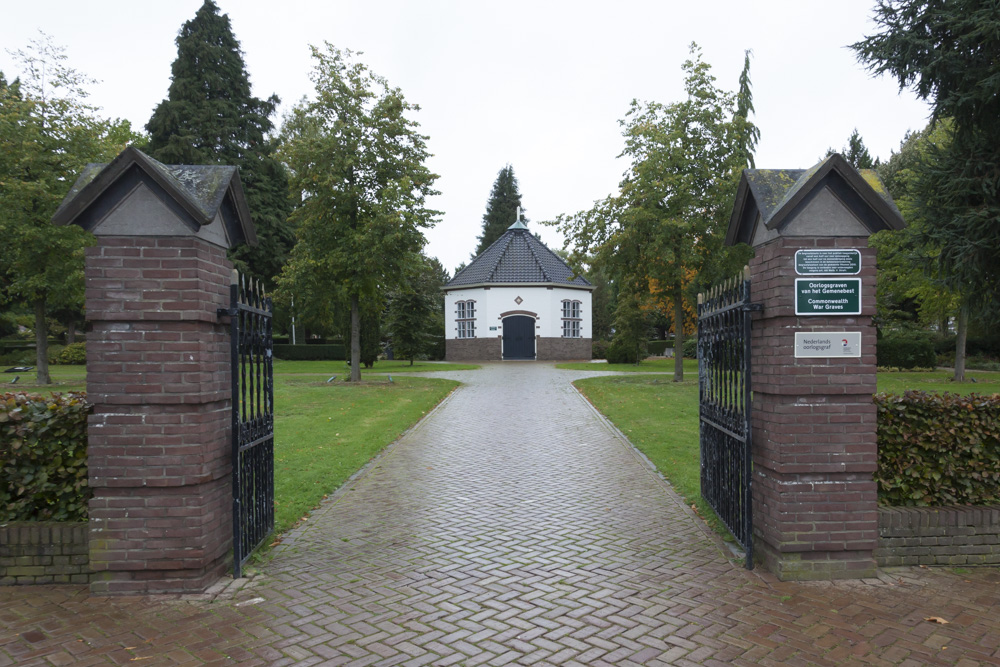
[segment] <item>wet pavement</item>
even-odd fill
[[[781,583],[764,571],[747,572],[650,466],[569,384],[592,373],[555,370],[550,363],[489,364],[479,371],[433,373],[466,383],[284,539],[251,580],[225,580],[203,597],[91,598],[85,587],[56,586],[0,588],[0,665],[251,665],[701,665],[724,664],[819,665],[1000,665],[1000,570],[904,568],[883,571],[878,579],[830,583]]]

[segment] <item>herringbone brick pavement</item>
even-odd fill
[[[211,599],[92,599],[81,588],[0,589],[0,664],[52,664],[495,665],[699,665],[708,664],[837,665],[1000,664],[1000,573],[992,569],[960,574],[942,570],[900,569],[872,581],[816,584],[781,583],[765,573],[744,571],[670,488],[568,384],[582,375],[535,363],[494,364],[459,376],[466,384],[362,474],[291,532],[252,582]],[[924,621],[930,616],[950,621],[945,625]]]

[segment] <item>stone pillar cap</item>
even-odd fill
[[[257,238],[237,168],[233,166],[211,165],[164,165],[130,145],[108,164],[91,163],[86,166],[53,216],[51,221],[57,225],[76,224],[98,236],[196,236],[221,246],[230,248],[242,243],[257,246]]]
[[[780,236],[810,237],[865,236],[886,229],[903,229],[906,224],[887,190],[873,169],[858,170],[839,154],[833,154],[809,169],[743,169],[725,241],[726,245],[745,243],[758,246]]]

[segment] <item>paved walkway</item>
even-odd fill
[[[764,572],[746,572],[661,479],[568,384],[585,373],[558,371],[545,364],[511,363],[453,375],[467,383],[372,466],[290,534],[251,583],[235,582],[213,599],[90,598],[82,587],[0,588],[0,665],[94,664],[453,665],[695,665],[710,664],[833,665],[1000,664],[1000,571],[983,569],[960,574],[942,570],[900,569],[863,583],[783,584]],[[932,615],[950,621],[946,626],[923,620]]]

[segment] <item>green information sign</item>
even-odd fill
[[[861,278],[841,278],[837,279],[821,278],[797,278],[795,282],[795,315],[856,315],[861,313]]]
[[[815,275],[846,274],[855,275],[861,272],[861,255],[858,249],[821,249],[817,250],[809,249],[795,251],[795,263],[796,273],[800,275]]]

